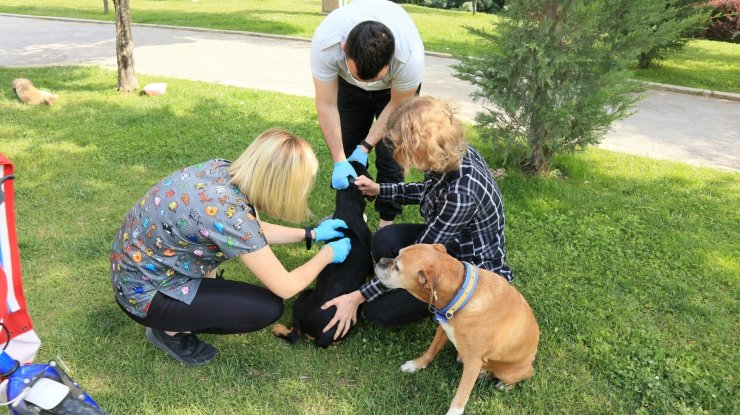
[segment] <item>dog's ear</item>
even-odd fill
[[[438,298],[438,294],[436,288],[438,280],[438,276],[433,271],[430,267],[424,267],[426,268],[417,272],[419,282],[430,295],[428,302],[430,304],[436,304]]]
[[[417,272],[417,276],[419,281],[419,284],[424,286],[425,289],[430,290],[434,290],[437,283],[438,276],[435,272],[433,267],[425,266]]]
[[[431,246],[436,250],[443,253],[447,253],[446,248],[443,244],[436,243]]]
[[[425,285],[427,282],[426,276],[424,271],[422,270],[421,270],[417,272],[418,280],[420,285]]]

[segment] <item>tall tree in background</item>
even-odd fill
[[[647,69],[653,62],[665,59],[668,53],[681,49],[690,39],[698,34],[706,24],[709,13],[705,0],[648,0],[662,5],[662,7],[654,7],[647,11],[651,14],[647,18],[651,34],[637,57],[639,67]]]
[[[641,86],[628,79],[626,69],[634,59],[649,34],[646,12],[652,9],[651,0],[508,0],[508,9],[493,32],[469,29],[490,46],[488,55],[480,57],[462,57],[456,68],[456,76],[478,87],[472,98],[484,102],[484,111],[477,114],[476,120],[481,129],[483,138],[491,141],[498,162],[520,165],[525,172],[546,173],[554,156],[560,152],[576,150],[599,142],[615,120],[625,118],[638,98],[635,94]]]
[[[138,88],[139,84],[134,71],[133,46],[134,48],[131,26],[131,18],[129,0],[113,0],[116,16],[116,50],[118,70],[118,90],[122,92],[131,92]]]

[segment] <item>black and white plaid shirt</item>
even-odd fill
[[[415,243],[443,243],[451,255],[460,260],[497,273],[511,282],[513,278],[512,271],[505,263],[505,238],[504,234],[505,220],[503,204],[499,188],[490,173],[484,159],[476,149],[468,145],[468,150],[463,159],[459,170],[447,173],[425,172],[423,183],[380,184],[380,198],[392,200],[402,204],[419,204],[421,214],[427,226],[417,239]],[[389,290],[376,277],[360,288],[360,292],[367,301],[372,301]]]

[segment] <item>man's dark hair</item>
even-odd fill
[[[389,65],[395,51],[395,40],[393,35],[389,28],[380,22],[372,21],[364,21],[355,26],[350,32],[345,43],[345,56],[349,59],[353,60],[357,68],[357,74],[360,80],[366,80],[374,78],[380,72],[383,67]]]

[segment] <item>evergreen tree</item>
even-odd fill
[[[646,17],[655,7],[649,0],[510,0],[504,17],[496,27],[496,32],[469,29],[491,46],[487,55],[480,57],[461,57],[461,63],[455,67],[456,76],[479,87],[472,98],[483,101],[485,110],[475,116],[484,138],[492,142],[496,155],[509,164],[519,164],[526,172],[543,173],[547,171],[554,155],[563,151],[572,151],[599,142],[613,121],[626,117],[638,97],[639,84],[628,80],[626,70],[649,35]]]
[[[647,68],[655,61],[663,60],[672,51],[679,50],[693,37],[699,33],[708,20],[708,11],[705,0],[647,0],[657,3],[662,3],[663,7],[658,7],[650,11],[648,18],[649,27],[651,35],[637,57],[639,68]]]

